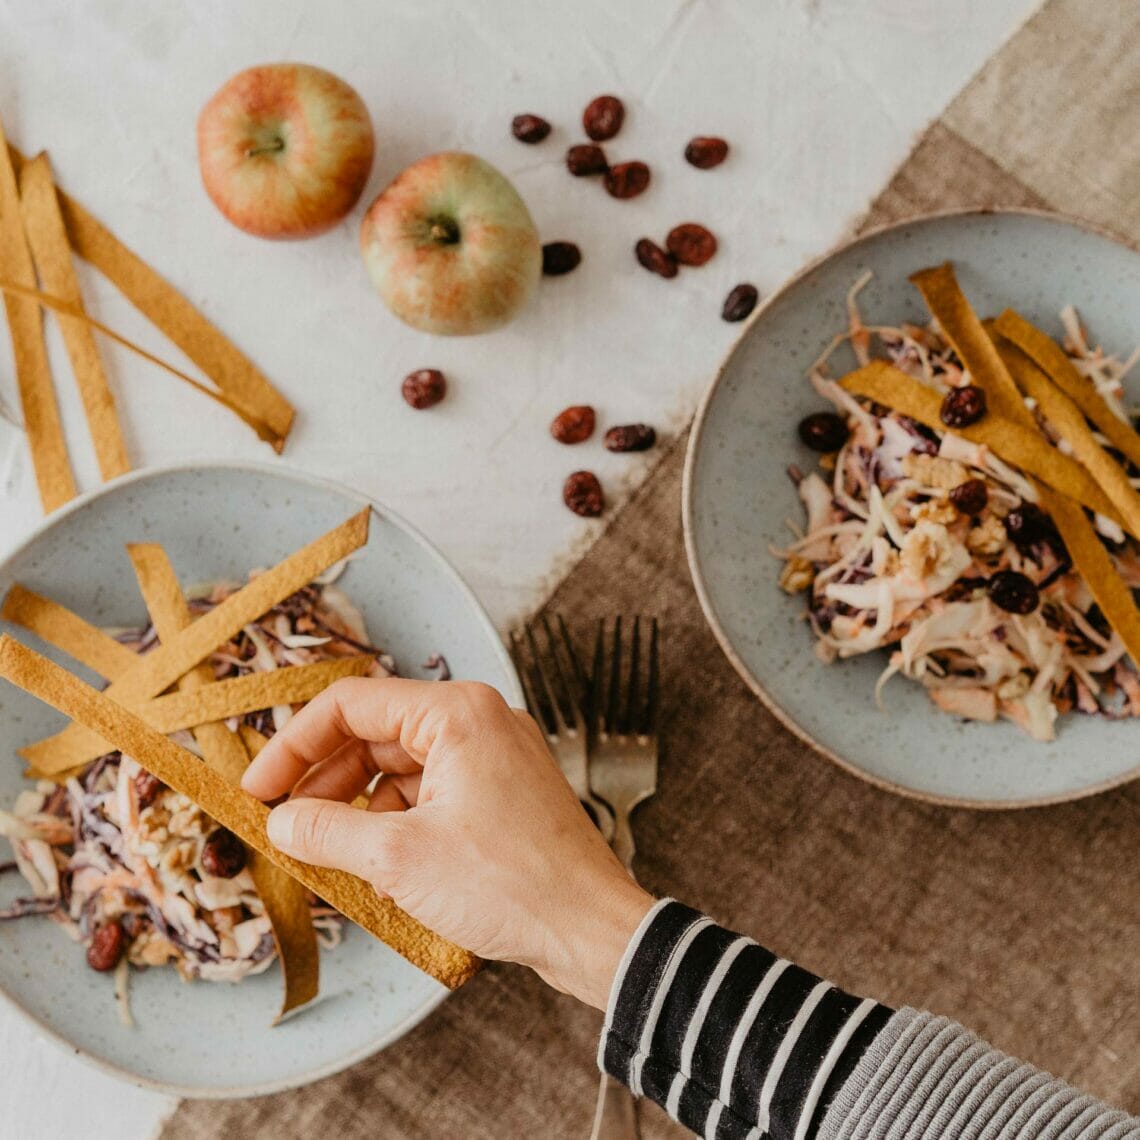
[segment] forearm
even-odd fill
[[[911,1010],[896,1011],[846,993],[676,903],[660,903],[646,917],[622,960],[611,994],[599,1060],[605,1070],[657,1102],[694,1131],[711,1138],[760,1137],[883,1140],[924,1136],[983,1137],[1140,1137],[1140,1122],[996,1051],[955,1023]]]

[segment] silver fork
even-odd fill
[[[599,622],[595,651],[590,708],[593,739],[590,754],[590,783],[594,792],[615,812],[615,830],[612,845],[616,855],[632,874],[635,845],[629,820],[635,808],[656,792],[658,757],[656,726],[659,704],[658,622],[650,618],[646,673],[643,678],[641,617],[635,617],[629,645],[627,678],[623,700],[622,663],[622,618],[614,621],[610,653],[606,652],[604,622]]]
[[[588,771],[588,735],[584,707],[588,686],[562,615],[556,615],[557,636],[548,617],[544,614],[540,620],[546,643],[546,654],[540,651],[533,624],[526,626],[521,634],[511,631],[509,648],[525,694],[528,709],[544,733],[553,754],[576,795],[588,810],[607,842],[611,842],[614,834],[614,813],[591,792]],[[524,644],[529,653],[529,662],[523,650]]]
[[[605,622],[599,621],[591,686],[590,721],[593,738],[590,750],[590,780],[593,790],[613,809],[615,820],[612,848],[632,876],[635,847],[630,818],[635,808],[656,792],[658,760],[657,721],[659,704],[658,624],[655,617],[649,622],[647,676],[642,678],[642,634],[640,617],[635,617],[630,642],[624,700],[622,690],[622,618],[614,620],[610,654],[606,652]],[[628,1089],[604,1073],[600,1083],[591,1140],[636,1140],[639,1136],[635,1101]]]

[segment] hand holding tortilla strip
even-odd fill
[[[250,622],[259,617],[366,542],[371,508],[365,508],[332,530],[264,572],[185,629],[178,637],[141,657],[106,690],[111,699],[127,705],[138,704],[162,692]],[[82,765],[99,754],[99,747],[93,753],[78,726],[71,726],[60,733],[20,750],[20,754],[36,771],[50,775]]]
[[[109,741],[174,790],[193,800],[202,810],[345,915],[445,985],[454,989],[468,981],[479,968],[479,959],[429,931],[388,900],[381,899],[369,884],[346,872],[312,866],[285,855],[270,842],[266,833],[267,806],[230,784],[192,754],[154,730],[107,694],[92,689],[66,670],[5,635],[0,635],[0,675]]]
[[[250,851],[248,868],[264,908],[277,949],[285,993],[275,1024],[291,1011],[316,998],[319,988],[319,949],[306,893],[302,885],[256,851]],[[163,548],[157,544],[135,544],[127,547],[139,586],[160,641],[174,639],[193,620],[173,568]],[[250,758],[240,737],[218,720],[198,724],[193,733],[206,763],[231,783],[238,783]],[[204,696],[217,688],[212,666],[204,661],[178,682],[179,695]]]

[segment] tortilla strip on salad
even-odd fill
[[[1097,441],[1080,408],[1027,356],[1019,349],[1004,342],[1000,347],[1001,357],[1020,390],[1036,401],[1039,411],[1071,449],[1073,457],[1083,464],[1113,503],[1131,534],[1136,534],[1140,525],[1140,496],[1130,482],[1125,471]]]
[[[276,943],[285,994],[275,1024],[291,1011],[316,998],[319,988],[319,955],[318,944],[304,887],[256,851],[249,851],[249,870]],[[193,619],[166,552],[159,544],[131,544],[128,549],[141,592],[160,641],[174,639]],[[199,723],[192,731],[206,762],[233,784],[239,783],[250,757],[240,737],[219,720]],[[179,692],[195,699],[208,695],[217,685],[212,665],[206,660],[178,681]]]
[[[375,660],[366,654],[352,656],[300,665],[293,665],[267,672],[256,672],[217,681],[206,691],[181,689],[138,704],[123,702],[154,728],[167,734],[277,706],[307,702],[342,677],[366,675]],[[85,729],[72,734],[73,746],[91,754],[79,766],[108,751],[107,743]],[[57,778],[61,773],[42,773],[49,778]]]
[[[1051,446],[1044,437],[1010,418],[991,412],[972,425],[950,431],[940,418],[941,399],[936,392],[883,360],[875,360],[839,379],[839,385],[852,394],[876,401],[901,413],[938,432],[958,435],[973,443],[984,446],[1000,458],[1120,525],[1126,525],[1114,505],[1090,474],[1080,463]]]
[[[1006,340],[1015,345],[1039,367],[1105,436],[1111,444],[1133,463],[1140,466],[1140,436],[1116,414],[1096,389],[1095,385],[1078,371],[1063,349],[1049,336],[1012,309],[1007,308],[993,323],[994,329]]]
[[[1015,419],[1022,419],[1024,404],[991,339],[960,287],[952,264],[947,262],[911,275],[909,279],[920,291],[932,315],[976,385],[985,390],[989,412]]]
[[[9,635],[0,635],[0,675],[109,741],[169,787],[194,801],[203,811],[345,915],[449,988],[456,989],[475,975],[481,963],[474,955],[437,936],[386,899],[381,899],[367,882],[346,872],[312,866],[285,855],[270,842],[265,829],[269,808],[220,776],[198,758],[148,726],[140,717],[115,702],[108,691],[98,692],[55,663],[22,645]]]
[[[0,618],[29,630],[47,643],[63,651],[107,680],[112,680],[137,663],[138,655],[111,636],[53,600],[38,594],[17,583],[11,587],[0,608]]]
[[[316,578],[321,573],[366,543],[371,509],[366,508],[258,576],[193,623],[177,637],[141,657],[108,688],[107,695],[116,702],[129,705],[141,703],[160,694],[221,645],[233,638],[243,627]],[[99,754],[90,750],[78,726],[70,726],[59,733],[21,749],[19,754],[38,772],[51,775],[82,765]]]

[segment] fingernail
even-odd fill
[[[281,805],[270,812],[267,822],[267,831],[270,841],[276,846],[286,850],[291,844],[293,834],[296,809],[294,804],[287,803]]]

